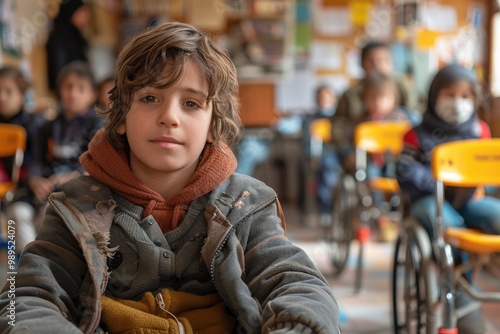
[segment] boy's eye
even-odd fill
[[[148,103],[152,103],[156,101],[157,101],[156,97],[150,95],[148,96],[143,97],[142,96],[141,101]]]
[[[186,107],[193,109],[200,108],[200,107],[196,102],[190,101],[186,101],[188,102],[185,102]]]

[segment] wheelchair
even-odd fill
[[[363,260],[364,247],[370,236],[370,230],[382,213],[391,215],[391,221],[397,221],[401,219],[399,209],[401,204],[399,186],[395,178],[395,168],[388,168],[384,177],[369,177],[367,172],[368,166],[368,156],[373,155],[383,155],[386,166],[395,166],[395,158],[402,152],[404,134],[409,131],[412,126],[410,122],[402,121],[367,121],[357,125],[354,130],[355,160],[355,166],[354,175],[346,170],[341,176],[334,190],[333,199],[333,219],[328,240],[330,247],[330,258],[334,271],[334,275],[339,275],[344,271],[349,255],[352,241],[357,240],[359,244],[359,249],[356,266],[355,291],[359,292],[362,286],[364,261]],[[373,194],[374,190],[383,193],[386,199],[380,206],[375,203]]]
[[[395,333],[420,333],[435,334],[458,333],[456,326],[457,320],[474,310],[484,302],[500,302],[500,292],[491,291],[481,292],[473,286],[464,276],[471,273],[473,277],[486,266],[490,266],[492,255],[500,251],[500,236],[485,234],[476,230],[465,228],[443,227],[444,186],[473,187],[488,185],[500,185],[500,139],[480,140],[472,139],[445,143],[436,147],[432,153],[431,164],[433,176],[436,181],[435,195],[436,201],[436,217],[434,229],[436,237],[432,240],[422,226],[406,213],[395,247],[392,277],[392,292],[393,324]],[[459,288],[477,303],[455,309],[455,286]],[[452,246],[468,255],[468,262],[455,266]]]

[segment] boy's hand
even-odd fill
[[[38,200],[43,203],[45,202],[49,194],[54,191],[55,187],[53,183],[50,179],[41,177],[32,177],[29,181],[29,185]]]
[[[76,171],[71,171],[73,172],[68,172],[58,173],[51,176],[50,179],[53,184],[55,188],[59,188],[63,184],[81,175],[80,172]]]

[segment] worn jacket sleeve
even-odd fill
[[[399,158],[397,165],[397,176],[398,182],[403,192],[407,193],[412,200],[420,197],[425,194],[433,194],[435,184],[432,175],[429,162],[426,158],[424,153],[421,148],[416,133],[411,129],[404,137],[404,146],[403,151]]]
[[[83,279],[87,273],[87,268],[80,249],[76,241],[54,210],[49,205],[44,222],[40,228],[36,241],[28,245],[21,257],[18,269],[11,284],[7,283],[3,288],[0,297],[0,333],[82,333],[75,324],[79,319],[79,299]],[[15,310],[9,309],[13,301]]]
[[[246,281],[252,293],[259,301],[262,308],[262,333],[339,333],[338,305],[327,282],[304,251],[300,248],[294,245],[285,237],[277,211],[276,202],[270,205],[254,214],[245,253]]]

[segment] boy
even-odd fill
[[[37,237],[21,258],[16,283],[16,327],[35,329],[37,333],[91,333],[100,328],[112,333],[166,332],[171,333],[339,333],[337,305],[325,280],[301,249],[292,245],[285,237],[280,207],[274,191],[253,178],[235,173],[236,159],[229,148],[237,138],[240,127],[237,96],[238,86],[235,69],[228,56],[203,34],[189,24],[165,23],[142,33],[127,44],[118,58],[116,84],[110,95],[111,105],[104,130],[98,132],[80,161],[90,176],[81,177],[65,185],[62,192],[51,195],[47,215]],[[2,310],[0,330],[6,330],[8,301],[8,287],[0,298]]]
[[[79,156],[87,150],[88,144],[94,135],[102,126],[102,120],[93,109],[96,98],[96,83],[90,69],[86,63],[78,61],[69,64],[63,68],[58,79],[58,95],[62,108],[61,113],[52,121],[48,122],[39,129],[33,153],[33,159],[29,171],[29,180],[30,186],[39,203],[44,203],[48,195],[53,191],[60,188],[63,183],[77,176],[81,175],[84,171],[79,161]]]

